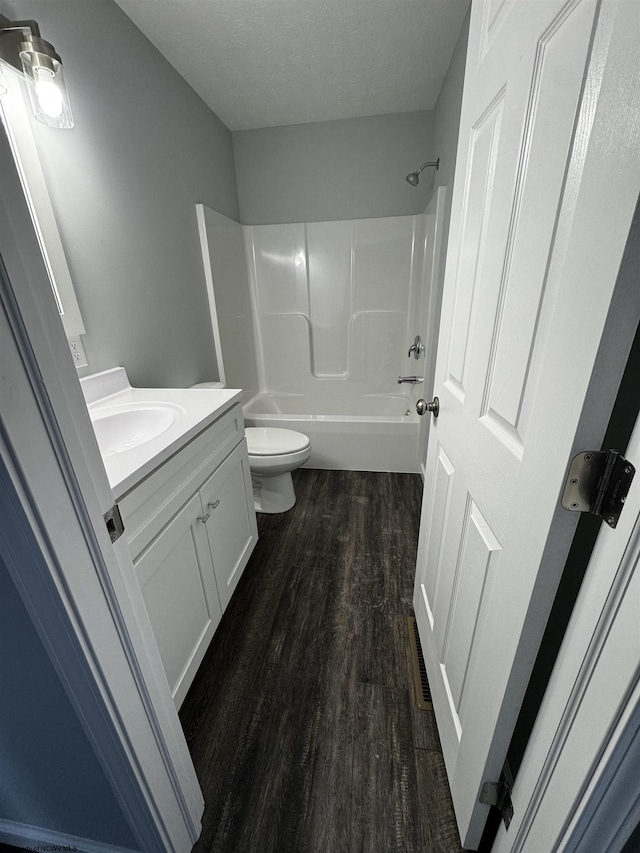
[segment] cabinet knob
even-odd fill
[[[197,517],[197,520],[203,522],[201,523],[206,523],[210,516],[210,513],[205,514],[207,515]]]
[[[206,505],[211,509],[215,509],[220,503],[220,499],[218,499],[214,502],[210,502]]]

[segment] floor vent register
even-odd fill
[[[416,618],[413,616],[408,617],[409,639],[411,654],[413,678],[415,687],[415,692],[418,708],[425,710],[432,710],[433,707],[431,693],[428,681],[418,630]]]

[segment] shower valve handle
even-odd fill
[[[415,359],[418,359],[424,351],[425,347],[421,340],[420,334],[416,336],[413,343],[409,348],[408,353],[408,358],[413,353]]]

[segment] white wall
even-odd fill
[[[398,373],[410,367],[406,351],[416,332],[416,310],[422,285],[425,232],[425,216],[385,218],[253,226],[245,228],[257,314],[258,352],[267,391],[319,395],[341,392],[346,385],[353,394],[398,394]],[[412,363],[418,366],[417,373],[425,368],[424,361]]]
[[[226,371],[209,379],[222,378],[229,387],[243,387],[246,400],[259,391],[313,395],[303,411],[330,414],[356,413],[362,394],[402,394],[414,401],[431,393],[437,326],[434,313],[439,307],[442,237],[446,190],[440,187],[422,216],[244,227],[217,212],[200,205],[198,214],[214,332],[220,349],[218,361]],[[421,336],[427,351],[418,361],[406,354],[416,334]],[[398,374],[425,376],[425,384],[397,386]]]
[[[198,205],[198,215],[206,283],[217,351],[218,373],[207,378],[223,380],[229,388],[243,388],[246,398],[253,396],[259,388],[257,355],[254,332],[254,321],[248,277],[243,227],[222,214],[203,205]]]

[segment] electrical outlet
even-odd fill
[[[77,368],[88,366],[88,363],[80,336],[76,335],[77,336],[69,336],[68,340],[73,359]]]

